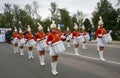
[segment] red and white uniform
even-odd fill
[[[57,42],[60,41],[60,38],[58,34],[56,33],[51,33],[48,37],[48,38],[46,42],[49,46],[50,43],[51,45]],[[57,55],[54,51],[52,47],[52,45],[50,48],[50,55],[52,56]]]
[[[29,47],[32,47],[34,44],[33,37],[32,33],[28,33],[27,35],[26,33],[25,39],[27,39],[27,44],[25,44]]]
[[[18,33],[14,32],[13,32],[12,36],[13,40],[13,44],[18,44],[18,37],[17,39]]]
[[[105,29],[103,28],[98,28],[95,33],[95,35],[97,39],[98,46],[105,46],[106,44],[106,42],[105,44],[102,38],[103,35],[107,33]]]
[[[66,40],[70,40],[70,35],[71,33],[68,29],[66,32],[66,36],[67,36]]]
[[[78,40],[77,39],[78,36],[80,36],[80,34],[78,30],[74,30],[76,31],[73,31],[72,36],[73,40],[73,44],[79,44]]]
[[[82,33],[81,31],[82,35],[83,36],[87,35],[87,31],[86,33],[85,29],[82,29]],[[86,41],[82,42],[85,43],[86,43]]]
[[[38,42],[37,49],[38,51],[42,51],[46,49],[42,47],[40,43],[40,41],[45,41],[43,40],[47,41],[45,40],[46,38],[45,39],[46,36],[44,32],[39,32],[35,35],[37,36],[35,37]]]
[[[18,34],[17,38],[19,39],[18,46],[24,46],[25,41],[24,36],[23,34]]]

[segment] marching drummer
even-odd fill
[[[18,53],[18,40],[17,35],[18,37],[17,28],[15,26],[14,31],[12,35],[14,48],[14,53]]]
[[[37,50],[39,53],[39,60],[41,65],[45,65],[44,58],[45,58],[44,54],[45,56],[45,47],[42,47],[40,42],[44,40],[45,40],[45,36],[46,36],[43,30],[43,28],[38,22],[39,27],[38,28],[39,31],[37,32],[36,36],[37,42],[38,40]]]
[[[98,23],[99,24],[99,28],[96,30],[95,35],[97,38],[97,44],[99,47],[99,56],[100,60],[105,61],[104,56],[103,58],[104,46],[106,45],[103,40],[102,37],[103,35],[107,33],[103,26],[104,26],[104,24],[101,16],[99,17],[100,19]]]
[[[70,33],[69,27],[67,27],[66,36],[67,46],[70,47],[70,37],[71,31]]]
[[[57,33],[57,30],[55,22],[53,20],[53,23],[51,25],[51,33],[48,37],[46,43],[49,45],[51,45],[55,43],[59,41],[60,41],[60,39]],[[52,74],[55,75],[59,74],[58,73],[56,69],[57,66],[58,54],[56,53],[55,52],[52,47],[52,45],[50,48],[50,55],[52,58],[51,66],[52,70]]]
[[[78,36],[80,36],[80,33],[79,33],[77,24],[75,22],[74,30],[72,34],[73,41],[75,53],[77,55],[79,55],[78,51],[79,43],[77,39]]]
[[[32,40],[33,40],[33,34],[32,34],[30,26],[28,24],[27,32],[28,32],[25,37],[27,41],[26,42],[28,49],[28,58],[30,59],[34,58],[33,55],[33,46],[34,44]]]
[[[21,28],[19,28],[19,33],[17,37],[18,37],[19,41],[18,45],[20,49],[20,54],[21,56],[24,55],[23,50],[25,43],[24,36]]]
[[[81,31],[82,35],[83,36],[87,35],[87,34],[84,26],[82,26],[82,33]],[[85,46],[86,41],[86,39],[82,44],[83,47],[81,48],[86,49],[86,44]]]

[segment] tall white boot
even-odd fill
[[[16,53],[16,47],[14,47],[14,53]]]
[[[99,47],[97,43],[97,51],[99,51]]]
[[[20,49],[20,55],[23,56],[24,55],[23,50],[24,49]]]
[[[44,57],[46,56],[42,55],[42,65],[45,65],[44,59],[46,58]]]
[[[28,58],[31,59],[31,54],[29,50],[28,53]]]
[[[57,62],[58,61],[54,62],[54,65],[55,73],[58,74],[57,69],[56,71],[57,66]]]
[[[67,43],[68,47],[70,47],[70,43],[68,41]]]
[[[55,62],[52,62],[51,64],[52,74],[55,75],[56,75],[55,69],[54,64],[55,66]]]
[[[42,56],[40,54],[39,56],[40,66],[41,64]]]
[[[19,53],[18,48],[17,46],[16,49],[16,53]]]
[[[78,50],[78,48],[74,48],[76,56],[77,55],[79,55]]]
[[[33,52],[31,50],[30,53],[30,57],[33,58],[35,58],[33,56]]]
[[[99,51],[99,56],[100,60],[105,61],[104,57],[103,56],[103,51]]]
[[[86,45],[83,43],[82,45],[84,46],[81,48],[86,49]]]

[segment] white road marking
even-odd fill
[[[72,53],[64,52],[63,51],[64,54],[73,55],[85,58],[95,60],[100,60],[100,59],[92,57],[81,55],[76,55]],[[107,61],[103,61],[106,62],[116,64],[120,65],[120,63],[118,62],[106,60]]]

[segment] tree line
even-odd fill
[[[97,29],[98,25],[99,16],[102,16],[104,22],[104,26],[106,30],[113,30],[114,34],[112,34],[113,38],[119,40],[120,26],[120,1],[118,0],[118,3],[115,5],[119,7],[117,9],[112,7],[112,4],[107,0],[100,0],[96,5],[96,6],[93,12],[92,13],[92,18],[90,19],[84,17],[86,17],[84,13],[82,11],[78,10],[77,11],[75,14],[71,15],[70,16],[70,12],[65,8],[59,8],[55,1],[50,3],[51,7],[47,9],[50,11],[51,15],[45,19],[43,20],[41,20],[42,16],[39,15],[38,10],[39,9],[40,9],[38,2],[34,1],[33,1],[32,5],[30,4],[26,4],[23,9],[18,5],[14,4],[10,4],[8,3],[4,4],[4,13],[1,13],[0,16],[0,28],[14,28],[16,26],[17,28],[21,27],[24,31],[25,30],[27,25],[29,24],[31,27],[33,32],[37,32],[38,24],[37,26],[38,21],[44,28],[44,31],[47,32],[47,27],[49,27],[52,22],[52,20],[55,20],[56,24],[63,24],[64,26],[65,27],[61,27],[63,32],[65,31],[68,26],[72,32],[73,31],[74,25],[74,23],[77,23],[79,27],[79,31],[81,31],[82,26],[84,25],[86,29],[86,31],[88,31],[90,30],[94,32]]]

